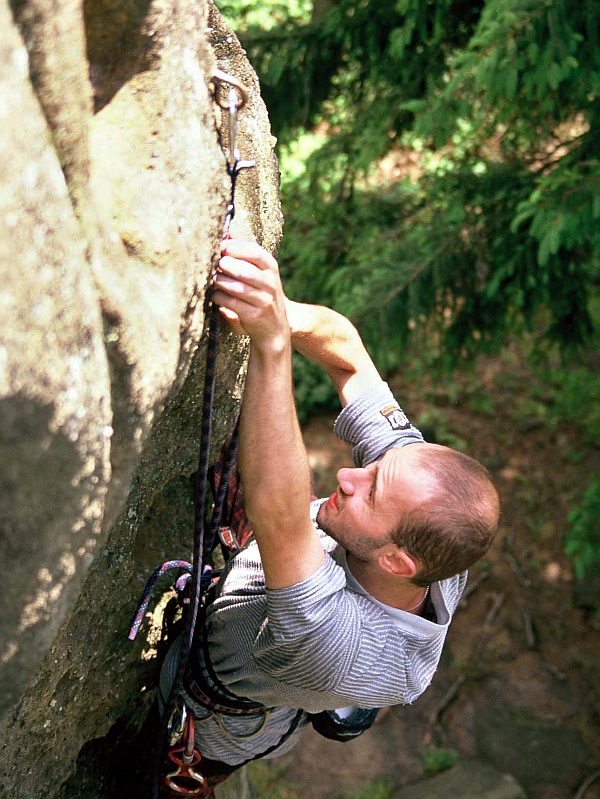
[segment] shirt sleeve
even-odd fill
[[[268,614],[254,643],[253,657],[260,669],[279,681],[313,691],[333,692],[352,669],[355,660],[366,650],[373,659],[374,640],[370,640],[374,632],[364,627],[362,615],[353,604],[368,601],[346,590],[345,571],[328,556],[322,567],[308,579],[293,586],[280,589],[267,589]]]
[[[409,444],[425,442],[421,432],[412,425],[396,401],[387,383],[383,382],[378,388],[360,396],[344,408],[335,421],[334,430],[337,436],[347,443],[352,445],[353,460],[356,465],[363,467],[376,460],[390,448],[405,446]]]

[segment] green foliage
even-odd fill
[[[500,123],[510,129],[509,139],[526,147],[542,133],[550,134],[549,122],[554,125],[569,120],[583,109],[591,109],[597,98],[589,95],[598,89],[597,13],[591,4],[557,0],[488,0],[483,6],[481,15],[473,29],[466,47],[454,50],[448,60],[449,74],[443,86],[438,86],[434,101],[420,120],[419,129],[428,131],[442,144],[456,124],[456,116],[447,129],[440,129],[436,121],[448,104],[464,109],[466,116],[478,122],[485,136],[496,132]],[[478,102],[474,114],[472,101],[475,97]]]
[[[422,433],[427,442],[448,446],[460,451],[465,451],[467,447],[466,441],[455,433],[449,428],[447,419],[443,413],[437,409],[430,409],[420,414],[415,423],[417,427]]]
[[[423,754],[423,761],[425,772],[429,775],[433,775],[453,767],[458,763],[459,757],[458,752],[453,749],[447,748],[428,747]]]
[[[312,414],[322,411],[339,409],[339,400],[331,382],[323,379],[322,370],[314,364],[294,353],[294,365],[293,369],[294,379],[294,391],[297,410],[300,423],[304,424]]]
[[[278,763],[257,760],[252,762],[246,767],[250,776],[250,781],[253,789],[252,793],[270,799],[300,799],[300,792],[283,777],[282,768]],[[384,778],[372,781],[353,791],[346,792],[342,795],[342,799],[392,799],[394,791],[389,781]]]
[[[259,759],[251,762],[245,767],[249,776],[249,780],[252,787],[251,794],[270,799],[301,799],[300,792],[288,781],[283,776],[283,768],[278,762],[267,761]],[[227,790],[226,786],[223,795]]]
[[[379,779],[365,785],[356,791],[343,794],[343,799],[392,799],[394,792],[392,785],[385,779]]]
[[[236,28],[245,29],[271,30],[275,27],[288,24],[292,20],[299,22],[303,20],[308,22],[311,14],[312,4],[311,0],[262,0],[258,2],[251,0],[221,0],[218,5],[222,13],[232,21]]]
[[[600,374],[589,369],[584,366],[579,366],[575,368],[555,370],[550,377],[555,387],[552,412],[553,424],[556,427],[566,422],[576,425],[583,433],[589,445],[597,444],[600,440],[600,404],[597,399],[600,395]]]
[[[404,348],[428,338],[443,364],[497,348],[508,333],[530,330],[565,347],[582,345],[593,331],[587,304],[597,284],[600,243],[600,161],[598,153],[600,58],[597,35],[600,6],[576,0],[482,0],[467,4],[451,0],[339,0],[310,9],[308,3],[255,3],[236,1],[225,4],[238,17],[233,21],[257,69],[282,156],[283,196],[286,230],[282,252],[289,292],[297,298],[327,303],[352,316],[384,369],[400,365]],[[410,177],[404,165],[414,164]]]
[[[481,415],[493,417],[496,412],[496,406],[491,396],[483,391],[481,391],[474,395],[469,401],[469,406],[473,412]]]
[[[514,411],[519,427],[577,425],[591,444],[600,440],[599,379],[580,356],[598,328],[589,309],[598,293],[600,238],[600,4],[585,0],[335,0],[311,4],[308,0],[222,0],[260,76],[262,91],[279,144],[286,232],[280,257],[287,292],[296,299],[331,305],[352,318],[383,373],[405,366],[407,353],[418,354],[427,368],[447,368],[524,335],[536,341],[539,353],[560,346],[564,361],[547,372],[548,397],[530,397]],[[600,546],[591,526],[598,490],[592,485],[574,514],[566,546],[578,570],[588,568]],[[304,414],[331,401],[331,392],[312,367],[300,366],[296,376],[299,405]],[[425,419],[437,436],[448,436],[442,418]],[[479,402],[476,412],[493,414],[493,402]]]
[[[566,535],[565,544],[565,550],[568,556],[572,559],[577,576],[580,580],[589,575],[600,573],[600,477],[596,476],[591,481],[580,504],[573,508],[569,516],[570,527]]]

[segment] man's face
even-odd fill
[[[428,499],[435,491],[434,480],[419,464],[419,457],[427,444],[414,444],[401,448],[390,449],[377,461],[363,468],[342,468],[337,473],[338,488],[320,508],[317,517],[318,526],[357,558],[364,561],[372,560],[376,551],[381,547],[391,542],[391,534],[404,514]]]

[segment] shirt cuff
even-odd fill
[[[269,623],[270,629],[287,638],[304,637],[311,624],[317,624],[322,621],[324,603],[330,596],[343,589],[346,585],[345,571],[327,554],[325,562],[306,580],[288,587],[275,589],[266,589]]]
[[[334,431],[339,438],[353,446],[353,458],[356,465],[364,466],[375,460],[391,447],[399,447],[414,443],[421,443],[425,440],[419,430],[412,425],[396,401],[387,383],[382,381],[379,387],[369,390],[351,402],[341,412],[334,423]]]

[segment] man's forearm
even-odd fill
[[[265,517],[273,519],[273,525],[281,525],[281,519],[285,518],[293,523],[289,513],[305,513],[310,501],[310,479],[309,468],[295,409],[291,376],[291,348],[288,343],[275,351],[266,353],[251,345],[242,409],[239,461],[246,497],[246,509],[252,517],[250,521],[265,524]],[[303,499],[297,503],[289,500],[299,494]]]
[[[254,242],[226,239],[222,244],[222,256],[216,276],[213,298],[234,328],[249,335],[251,340],[250,355],[241,414],[239,465],[245,492],[245,505],[260,551],[268,589],[279,589],[304,581],[318,569],[324,560],[324,552],[310,518],[310,476],[307,455],[302,441],[293,398],[290,329],[277,262],[271,254]]]
[[[241,420],[239,466],[245,493],[246,510],[260,549],[268,587],[279,588],[299,582],[312,574],[323,561],[323,552],[309,519],[310,490],[310,472],[295,409],[291,376],[291,346],[287,345],[274,351],[266,351],[252,345],[245,386]]]
[[[323,368],[331,379],[343,405],[347,404],[356,397],[378,384],[381,378],[366,349],[356,328],[346,317],[324,306],[303,304],[287,300],[287,313],[292,334],[292,344],[297,351]]]

